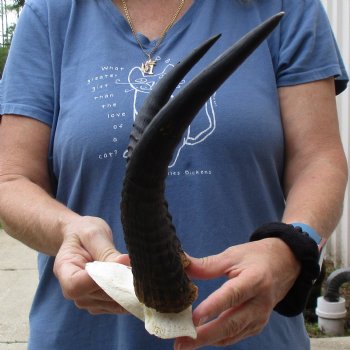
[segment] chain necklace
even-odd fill
[[[146,55],[148,59],[141,64],[141,70],[144,74],[153,75],[154,66],[156,65],[156,61],[152,59],[152,56],[156,51],[165,37],[168,31],[174,24],[180,12],[184,5],[185,0],[181,0],[179,5],[176,11],[172,17],[170,23],[165,27],[155,45],[149,53],[144,48],[140,40],[137,35],[125,0],[120,0],[122,1],[123,9],[124,13],[133,35],[142,51]]]

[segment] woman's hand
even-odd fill
[[[119,253],[115,248],[112,238],[112,233],[110,228],[105,221],[99,218],[86,216],[78,218],[66,226],[64,236],[63,242],[56,257],[54,267],[54,272],[60,283],[65,298],[72,300],[78,308],[87,310],[90,314],[123,313],[127,312],[123,308],[107,295],[90,277],[85,269],[85,263],[95,261],[106,261],[128,264],[128,257]]]
[[[254,242],[231,247],[220,254],[199,259],[191,259],[191,263],[188,269],[188,273],[192,278],[209,279],[227,276],[228,280],[197,307],[193,313],[193,319],[197,329],[197,339],[183,338],[176,339],[175,350],[183,350],[196,349],[206,345],[224,346],[235,343],[247,337],[258,334],[265,326],[275,305],[285,296],[294,283],[300,271],[300,265],[287,245],[278,238],[270,238]]]

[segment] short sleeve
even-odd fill
[[[326,13],[320,1],[318,0],[303,0],[293,1],[285,0],[283,3],[285,15],[281,23],[280,32],[280,43],[276,73],[278,87],[304,83],[312,81],[319,80],[334,76],[336,80],[336,92],[337,94],[345,90],[348,81],[348,77],[341,57]]]
[[[50,44],[47,25],[39,14],[33,8],[26,4],[23,9],[19,18],[8,56],[0,86],[0,114],[15,114],[27,116],[41,121],[51,126],[54,110],[54,91],[53,74]]]

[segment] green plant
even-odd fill
[[[9,50],[8,46],[0,46],[0,72],[3,72],[3,69],[7,58],[8,52],[8,48]]]
[[[12,0],[11,3],[4,1],[0,0],[1,16],[2,31],[2,35],[0,47],[0,72],[2,76],[2,74],[8,53],[9,48],[11,44],[13,33],[15,29],[15,24],[8,25],[8,12],[14,12],[19,16],[20,11],[24,5],[25,0]]]

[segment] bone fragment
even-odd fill
[[[100,262],[96,261],[91,263],[86,263],[86,270],[93,280],[114,300],[132,314],[145,323],[145,329],[151,334],[163,339],[170,339],[184,336],[188,336],[192,338],[196,338],[196,330],[192,320],[192,306],[179,313],[161,313],[140,303],[136,296],[133,284],[133,275],[130,267],[121,264],[110,262]]]

